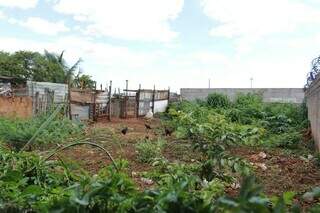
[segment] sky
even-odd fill
[[[14,52],[19,50],[48,51],[59,53],[64,50],[67,61],[71,66],[79,58],[83,59],[81,66],[83,73],[91,75],[104,88],[111,79],[114,87],[125,87],[125,80],[129,80],[129,89],[137,89],[139,84],[144,88],[151,88],[164,89],[170,87],[172,91],[179,91],[179,88],[207,88],[209,78],[212,87],[225,88],[246,88],[251,86],[249,78],[253,78],[253,87],[262,88],[268,87],[279,88],[304,86],[307,73],[310,69],[310,61],[320,54],[320,0],[150,0],[0,0],[0,50]]]

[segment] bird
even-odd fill
[[[152,129],[150,125],[145,123],[145,124],[146,129],[150,129],[148,130]]]
[[[165,129],[165,136],[171,136],[171,134],[172,134],[174,130],[171,128],[167,127],[163,128]]]
[[[127,135],[126,134],[128,131],[128,127],[126,127],[122,129],[121,132],[123,135]]]

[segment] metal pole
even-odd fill
[[[209,77],[208,83],[209,85],[208,84],[210,90],[211,86],[211,81]]]
[[[250,78],[251,88],[253,88],[253,78],[252,77]]]
[[[127,97],[128,95],[128,80],[126,80],[126,93],[125,93]]]

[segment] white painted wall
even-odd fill
[[[154,113],[161,112],[165,112],[166,109],[168,105],[168,100],[162,100],[158,101],[155,101],[154,105],[155,103],[154,109]]]

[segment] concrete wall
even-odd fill
[[[283,102],[298,103],[302,103],[304,99],[304,92],[302,88],[256,88],[252,89],[244,88],[213,88],[209,89],[193,88],[182,88],[180,89],[182,99],[191,101],[197,99],[204,99],[211,93],[221,93],[226,95],[233,100],[238,93],[257,93],[262,95],[265,102]]]
[[[19,97],[8,97],[0,96],[0,116],[15,118],[27,118],[32,117],[32,98],[27,96]]]
[[[317,149],[320,150],[320,75],[311,85],[306,91],[305,95],[306,95],[307,100],[308,112],[308,116],[311,124],[312,134],[316,144]]]

